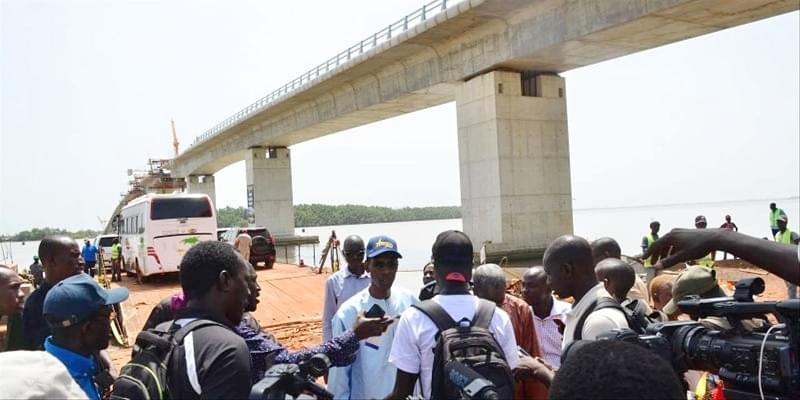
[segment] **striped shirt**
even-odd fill
[[[560,367],[562,349],[563,333],[566,318],[565,314],[571,310],[571,304],[557,299],[553,295],[553,304],[551,308],[550,315],[543,319],[538,317],[535,312],[533,314],[534,323],[539,343],[539,347],[542,354],[542,358],[554,367]],[[533,306],[530,310],[534,311]]]

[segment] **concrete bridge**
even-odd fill
[[[358,43],[220,123],[202,135],[171,163],[173,176],[185,177],[188,191],[215,194],[213,173],[235,162],[246,160],[248,203],[255,211],[255,223],[268,226],[275,235],[291,235],[294,227],[290,146],[343,130],[452,101],[457,103],[458,137],[463,225],[477,247],[490,240],[495,252],[544,247],[550,240],[573,229],[565,81],[560,72],[796,10],[800,7],[798,0],[466,0],[461,2],[436,0]]]

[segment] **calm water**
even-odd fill
[[[729,214],[742,232],[752,236],[763,237],[771,235],[768,222],[769,200],[687,204],[639,207],[628,207],[593,209],[579,209],[574,211],[574,232],[591,240],[605,236],[613,237],[619,242],[625,254],[633,255],[641,252],[640,245],[642,237],[649,231],[649,223],[653,220],[660,221],[662,234],[675,227],[694,227],[694,217],[700,214],[706,216],[710,227],[719,227],[724,221],[724,215]],[[394,223],[305,228],[305,234],[319,235],[321,242],[326,241],[332,229],[336,230],[338,238],[343,241],[349,234],[357,234],[365,238],[381,234],[389,235],[397,241],[399,249],[403,257],[397,282],[404,287],[416,291],[421,287],[421,269],[430,257],[431,247],[437,234],[446,229],[462,229],[461,219],[405,222]],[[800,197],[773,200],[790,216],[790,228],[797,230],[798,225],[793,222],[800,218]],[[303,249],[301,256],[307,262],[312,259],[310,249]],[[299,227],[295,234],[304,234]]]
[[[617,239],[626,254],[635,254],[640,252],[639,244],[643,235],[647,232],[650,221],[660,220],[663,234],[676,227],[693,227],[694,217],[699,214],[706,215],[710,227],[717,227],[723,223],[725,214],[730,214],[742,233],[758,237],[770,236],[768,220],[768,200],[687,204],[658,206],[591,209],[579,209],[574,212],[574,232],[589,239],[607,236]],[[461,219],[446,220],[422,221],[324,227],[296,228],[296,234],[318,235],[324,243],[332,230],[336,230],[338,238],[343,241],[349,234],[358,234],[366,240],[372,236],[384,234],[395,239],[403,257],[396,283],[416,292],[421,286],[421,269],[430,257],[430,250],[437,233],[449,229],[462,229]],[[15,261],[25,268],[32,262],[32,256],[37,253],[38,242],[14,242],[3,246],[6,253],[11,252]],[[790,216],[789,227],[799,231],[797,222],[800,217],[800,198],[795,197],[788,199],[777,199],[773,200]],[[303,247],[300,256],[307,264],[312,264],[311,260],[319,258],[320,246],[312,257],[312,247]]]

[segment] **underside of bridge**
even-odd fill
[[[799,9],[798,0],[641,0],[619,1],[575,0],[466,0],[366,51],[350,56],[333,70],[300,85],[294,91],[266,104],[255,104],[200,139],[173,161],[172,173],[187,179],[188,190],[214,194],[213,173],[235,162],[246,160],[249,206],[255,210],[255,223],[269,227],[275,234],[291,234],[293,227],[291,168],[288,146],[354,127],[456,100],[462,208],[465,232],[471,237],[477,250],[486,242],[488,251],[513,252],[523,249],[542,249],[555,237],[573,231],[565,82],[557,73]]]

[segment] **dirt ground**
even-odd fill
[[[254,314],[264,328],[271,333],[285,346],[290,349],[300,349],[307,346],[319,344],[321,340],[321,314],[324,296],[325,281],[329,274],[315,274],[310,269],[289,265],[276,263],[272,270],[258,270],[258,281],[261,287],[260,303],[257,310]],[[132,345],[154,306],[163,299],[179,291],[180,287],[177,274],[153,278],[151,282],[139,285],[133,277],[124,277],[120,285],[130,289],[130,297],[123,305],[129,347],[120,346],[112,342],[109,351],[115,365],[118,369],[130,359]]]

